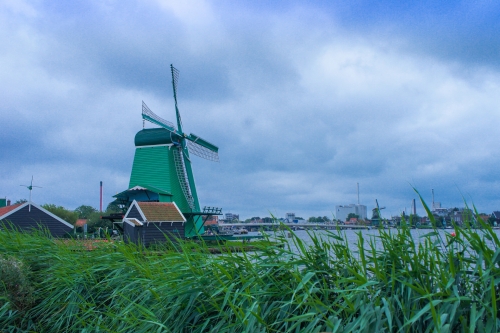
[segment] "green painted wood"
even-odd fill
[[[194,210],[191,210],[187,201],[182,191],[177,174],[175,170],[175,164],[173,156],[173,147],[163,145],[162,146],[142,147],[136,147],[136,150],[129,184],[129,188],[136,186],[149,186],[161,189],[170,193],[172,196],[160,194],[159,199],[162,202],[175,202],[179,208],[181,212],[185,213],[194,211],[199,213],[200,209],[193,173],[189,159],[185,157],[186,170],[195,204]],[[185,230],[185,237],[192,237],[204,233],[203,222],[200,216],[195,216],[187,220]]]
[[[168,146],[158,146],[154,147],[137,147],[136,150],[129,184],[129,188],[136,186],[148,185],[165,190],[173,194],[171,190],[171,178],[167,176],[170,174],[169,160],[168,153],[169,155],[169,150]]]

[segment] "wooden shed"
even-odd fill
[[[73,232],[74,226],[43,208],[31,202],[25,202],[25,203],[8,206],[0,208],[0,228],[4,227],[9,228],[13,227],[22,230],[27,231],[35,229],[46,228],[55,237],[62,237],[67,234]]]
[[[125,215],[122,223],[124,239],[125,242],[131,242],[148,246],[155,243],[167,242],[167,238],[174,240],[180,238],[184,238],[185,232],[185,224],[186,220],[182,213],[174,202],[138,202],[134,200]]]

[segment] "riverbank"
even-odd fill
[[[285,246],[273,244],[254,244],[259,251],[222,253],[214,256],[207,253],[208,244],[178,244],[178,251],[170,251],[161,256],[144,256],[141,247],[119,243],[92,251],[75,251],[41,235],[0,231],[0,255],[2,262],[2,289],[0,293],[0,326],[5,331],[25,332],[29,331],[172,332],[237,332],[260,331],[293,332],[414,332],[497,331],[500,327],[497,315],[500,298],[499,240],[495,231],[486,226],[481,230],[455,228],[453,235],[434,230],[415,237],[410,229],[351,232],[356,238],[346,238],[346,233],[328,231],[319,236],[312,234],[307,242],[292,232],[277,237]]]

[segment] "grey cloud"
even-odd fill
[[[317,8],[302,7],[304,15],[292,10],[274,12],[272,8],[256,9],[246,17],[241,8],[235,17],[225,18],[232,7],[212,4],[218,23],[194,28],[168,11],[125,1],[122,8],[98,7],[94,4],[80,3],[78,8],[39,7],[40,15],[10,27],[11,31],[25,30],[36,38],[19,38],[20,49],[9,43],[7,59],[20,65],[27,84],[15,79],[14,70],[2,66],[0,84],[8,94],[0,109],[6,129],[0,133],[0,164],[11,176],[0,189],[13,199],[27,196],[20,185],[33,174],[44,186],[37,199],[74,208],[82,204],[97,204],[99,180],[104,180],[107,203],[113,194],[126,188],[134,154],[133,137],[141,129],[140,102],[144,99],[153,110],[167,119],[174,120],[169,68],[171,62],[180,70],[179,104],[186,130],[197,134],[220,147],[221,162],[217,165],[195,158],[193,166],[202,205],[217,206],[245,216],[293,211],[304,217],[330,214],[335,205],[356,202],[355,186],[358,181],[362,189],[362,202],[372,207],[376,198],[392,213],[398,213],[416,197],[409,184],[414,184],[429,199],[429,188],[435,188],[444,205],[461,205],[459,186],[486,210],[499,209],[493,192],[498,192],[498,145],[488,128],[498,120],[496,101],[499,86],[495,66],[468,69],[466,56],[456,63],[432,48],[417,49],[413,33],[408,26],[393,35],[380,35],[350,28],[360,22],[343,23],[325,14],[315,22],[312,17]],[[444,32],[435,36],[425,30],[415,29],[425,38],[453,42]],[[471,54],[471,61],[481,61],[481,55]]]

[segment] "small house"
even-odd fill
[[[74,227],[70,224],[47,210],[31,202],[26,202],[24,203],[7,206],[0,208],[0,228],[4,227],[9,228],[13,227],[19,230],[29,231],[29,230],[45,228],[55,237],[62,237],[67,234],[72,232]]]
[[[174,202],[138,202],[134,200],[130,206],[123,219],[122,224],[124,241],[148,246],[152,244],[164,242],[168,239],[173,240],[180,238],[184,238],[185,232],[185,224],[186,220],[182,213]]]

